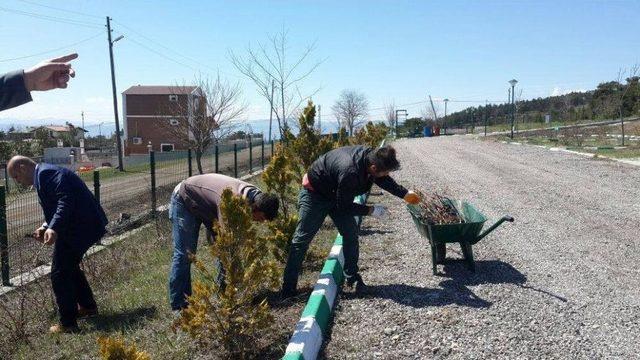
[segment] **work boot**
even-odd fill
[[[294,297],[298,294],[297,293],[296,289],[283,288],[280,292],[280,299],[282,300],[286,300]]]
[[[50,327],[49,332],[51,334],[72,333],[76,333],[80,332],[80,330],[78,326],[64,326],[60,324],[57,324]]]
[[[367,289],[365,288],[367,287],[359,273],[357,273],[351,276],[347,276],[346,282],[346,286],[349,288],[353,288],[355,284],[355,292],[358,293],[362,292]]]
[[[78,306],[78,313],[77,317],[78,319],[83,318],[90,317],[94,316],[98,314],[98,312],[97,308],[91,309],[89,309]]]

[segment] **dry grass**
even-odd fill
[[[418,205],[420,210],[419,215],[424,222],[430,224],[455,224],[464,222],[462,217],[454,206],[453,207],[449,198],[439,193],[432,193],[417,191],[421,199]]]
[[[167,287],[172,249],[171,240],[171,225],[164,213],[155,224],[146,227],[119,243],[85,260],[84,268],[95,293],[101,315],[80,322],[81,334],[52,336],[47,334],[48,326],[57,320],[48,277],[12,293],[0,300],[0,359],[75,359],[96,358],[98,354],[97,336],[122,336],[129,341],[135,342],[139,349],[148,353],[155,359],[189,359],[200,356],[215,358],[215,351],[205,353],[184,333],[171,332],[172,315],[168,302]],[[275,291],[263,294],[267,298],[275,318],[273,325],[262,337],[258,345],[262,350],[261,358],[278,358],[282,356],[286,345],[336,234],[333,226],[324,226],[312,244],[300,281],[301,296],[282,302]],[[201,248],[206,243],[203,230],[199,243]],[[199,251],[204,261],[208,261],[204,251]]]

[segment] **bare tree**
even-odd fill
[[[363,124],[368,113],[368,102],[364,94],[355,90],[343,90],[335,104],[332,107],[334,115],[341,125],[348,129],[350,136],[353,136],[353,129]]]
[[[239,83],[233,84],[220,78],[219,73],[215,79],[201,78],[195,78],[195,89],[189,95],[187,101],[177,101],[170,103],[168,113],[176,120],[165,125],[176,138],[187,143],[195,153],[196,162],[199,173],[203,173],[201,158],[207,149],[232,133],[242,123],[239,119],[248,106],[242,100],[242,91]],[[183,93],[186,86],[177,86],[173,92],[177,94]]]
[[[421,117],[427,121],[431,122],[434,124],[436,124],[437,119],[441,119],[442,122],[443,120],[441,115],[441,111],[440,106],[438,103],[434,103],[432,108],[430,103],[424,105],[420,111]]]
[[[395,103],[392,101],[384,105],[384,112],[385,120],[387,124],[391,129],[395,129],[395,112],[396,108]]]
[[[288,121],[303,103],[317,93],[319,89],[314,90],[310,94],[302,95],[300,88],[301,83],[320,65],[320,61],[304,66],[315,49],[315,43],[311,44],[297,57],[292,62],[288,57],[288,33],[284,28],[281,32],[269,38],[267,44],[259,43],[257,48],[248,47],[245,56],[240,56],[229,50],[230,60],[237,70],[254,82],[258,89],[259,94],[268,101],[271,111],[275,114],[282,139],[284,131],[289,127]]]
[[[618,93],[619,95],[616,100],[618,107],[619,115],[621,124],[622,140],[622,146],[625,146],[625,138],[624,113],[624,98],[627,92],[631,87],[631,79],[639,75],[640,69],[640,64],[635,64],[628,69],[619,69],[617,81],[620,85],[621,89],[619,89]],[[625,87],[622,81],[625,77],[625,74],[629,76],[626,78],[627,84]]]

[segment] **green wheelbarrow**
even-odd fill
[[[447,199],[448,204],[455,209],[463,220],[463,223],[447,224],[428,224],[419,216],[420,212],[419,206],[415,205],[407,205],[408,209],[417,228],[419,233],[428,239],[431,247],[433,275],[437,275],[437,265],[445,263],[446,255],[446,243],[460,243],[465,263],[470,271],[475,271],[475,266],[472,247],[504,222],[513,222],[514,218],[510,216],[504,216],[490,227],[483,231],[482,230],[487,218],[478,210],[469,203]]]

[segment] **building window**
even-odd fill
[[[177,102],[178,100],[178,96],[174,94],[170,95],[169,96],[169,101],[173,102]]]
[[[132,139],[132,143],[135,145],[141,145],[142,143],[142,138],[140,137],[133,137]]]
[[[169,121],[170,125],[175,126],[179,125],[179,120],[175,119],[170,119]]]
[[[162,143],[161,146],[161,152],[170,152],[174,151],[174,144]]]

